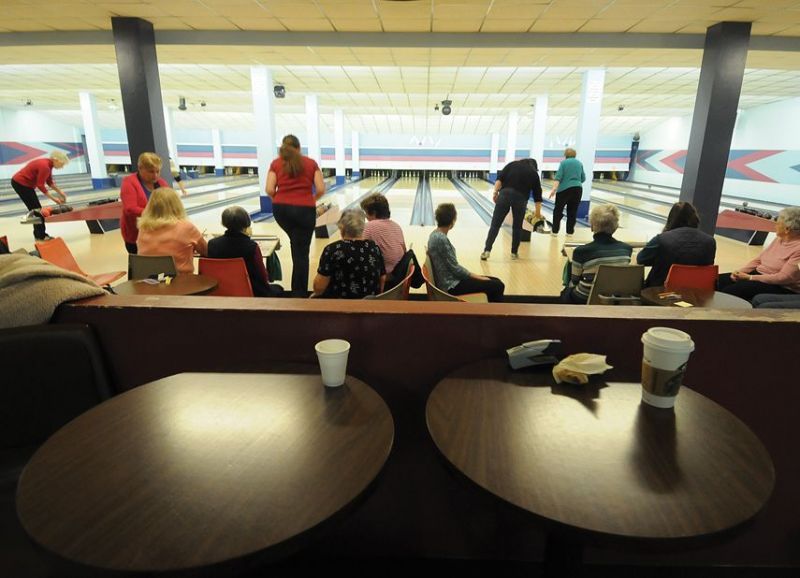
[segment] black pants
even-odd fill
[[[739,297],[748,301],[752,300],[757,294],[795,294],[781,285],[770,284],[754,280],[746,280],[732,281],[730,273],[724,273],[719,275],[718,282],[718,291]],[[760,273],[753,271],[752,276],[756,278]]]
[[[481,280],[470,278],[461,281],[447,292],[453,295],[462,295],[470,293],[486,293],[489,302],[502,302],[505,288],[504,283],[499,279],[495,277],[489,277],[488,280]]]
[[[138,254],[138,248],[136,243],[131,243],[125,242],[125,247],[128,253],[131,254]]]
[[[29,211],[42,208],[35,189],[23,185],[12,179],[11,182],[13,188],[25,205]],[[35,239],[39,240],[44,239],[47,234],[43,223],[33,225],[33,231]]]
[[[567,214],[566,229],[567,234],[573,234],[577,217],[577,214],[582,195],[582,187],[572,187],[556,193],[555,206],[553,212],[553,220],[552,233],[556,235],[559,231],[565,205]]]
[[[520,245],[523,222],[527,205],[527,196],[509,188],[504,188],[499,191],[498,198],[494,208],[491,225],[486,239],[484,251],[490,252],[500,229],[509,211],[512,211],[513,224],[512,233],[512,244],[511,253],[516,254]]]
[[[308,297],[309,262],[310,245],[316,224],[316,207],[310,207],[280,204],[274,204],[273,209],[273,214],[279,226],[289,237],[293,267],[291,285],[292,297]]]

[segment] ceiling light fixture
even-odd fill
[[[180,97],[179,100],[179,104],[178,109],[182,111],[187,111],[186,100],[184,97]]]

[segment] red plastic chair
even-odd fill
[[[254,297],[253,292],[246,266],[243,258],[219,259],[206,258],[200,257],[199,262],[199,273],[213,278],[218,281],[218,287],[208,295],[219,296]]]
[[[665,288],[669,290],[680,289],[693,289],[715,291],[719,273],[717,265],[697,266],[673,264],[668,273],[665,283]]]
[[[39,241],[34,244],[42,259],[43,259],[57,266],[81,275],[93,281],[98,285],[105,286],[125,276],[126,272],[122,271],[108,272],[95,275],[89,274],[81,269],[71,252],[62,238],[54,238],[47,241]]]

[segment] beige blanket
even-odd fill
[[[45,323],[49,321],[58,305],[65,302],[105,294],[104,290],[91,281],[80,275],[58,267],[39,258],[24,254],[13,253],[0,256],[0,328],[14,327]]]

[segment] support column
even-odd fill
[[[95,190],[114,187],[114,180],[108,177],[103,150],[99,124],[97,119],[96,100],[93,94],[86,92],[80,92],[79,96],[87,148],[86,152],[91,170],[92,185]]]
[[[507,138],[506,145],[506,149],[504,163],[507,164],[515,160],[516,156],[517,129],[518,121],[518,111],[510,111],[508,117]]]
[[[584,72],[582,85],[581,102],[578,120],[578,126],[576,143],[577,157],[583,165],[586,176],[586,181],[583,185],[583,196],[578,212],[578,218],[587,218],[591,196],[593,173],[599,129],[604,85],[605,69],[591,69]]]
[[[725,177],[750,38],[751,22],[723,22],[707,28],[704,51],[680,195],[680,200],[691,202],[698,210],[700,217],[700,230],[714,235],[721,196]]]
[[[276,148],[273,87],[273,82],[271,72],[266,66],[252,66],[251,71],[251,79],[257,151],[257,162],[259,177],[261,212],[272,213],[272,200],[266,193],[266,179],[269,165],[275,156]]]
[[[356,131],[352,131],[351,140],[351,175],[353,180],[360,178],[361,175],[360,170],[359,133]]]
[[[493,133],[491,136],[489,179],[491,182],[495,182],[497,178],[499,150],[499,134]]]
[[[316,163],[321,163],[321,156],[319,122],[319,115],[318,98],[316,94],[310,94],[305,97],[306,120],[307,128],[307,156],[318,162]]]
[[[177,145],[174,136],[174,125],[173,110],[168,105],[164,105],[163,110],[164,110],[165,128],[167,139],[169,154],[177,166],[180,166],[178,156]]]
[[[136,166],[138,156],[143,152],[155,152],[163,159],[161,175],[168,183],[172,180],[168,160],[169,152],[166,134],[154,33],[152,23],[139,18],[123,17],[111,17],[112,27],[129,151],[132,167]]]
[[[344,124],[343,111],[340,109],[336,109],[334,116],[335,142],[335,157],[336,185],[344,184],[345,180],[345,158],[344,135]]]
[[[539,167],[540,172],[543,168],[544,160],[544,147],[548,112],[549,98],[547,95],[539,95],[536,99],[534,110],[533,130],[530,151],[530,158],[536,159]]]
[[[212,129],[212,141],[215,170],[215,176],[224,176],[225,171],[221,139],[221,130],[214,128],[216,129]]]

